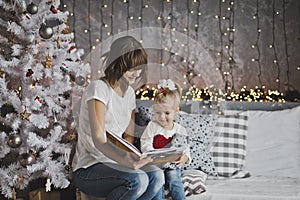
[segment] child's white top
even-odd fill
[[[188,135],[185,128],[179,124],[174,122],[174,125],[172,129],[170,130],[166,130],[156,122],[154,121],[150,121],[144,131],[140,140],[141,142],[141,151],[143,152],[147,151],[152,150],[154,149],[153,144],[153,140],[156,135],[162,135],[166,138],[168,138],[172,137],[176,134],[183,136],[185,136],[186,140],[188,140]],[[188,165],[191,161],[191,158],[189,149],[189,145],[187,145],[183,153],[189,157],[189,162],[187,163]],[[182,141],[182,144],[184,144],[184,141]]]
[[[88,101],[93,99],[98,100],[104,103],[106,107],[105,120],[105,130],[116,134],[121,137],[125,131],[128,126],[131,119],[131,115],[133,110],[136,106],[135,99],[135,93],[132,87],[129,86],[125,93],[123,97],[119,96],[108,84],[101,80],[95,80],[90,83],[85,90],[82,97],[79,117],[78,140],[76,148],[76,152],[73,161],[73,169],[74,171],[79,168],[85,168],[99,162],[115,162],[108,158],[100,151],[95,147],[93,141],[92,142],[90,123],[88,111]]]

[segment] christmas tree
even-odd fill
[[[0,185],[1,193],[8,198],[14,197],[16,189],[23,190],[31,181],[41,178],[47,179],[46,190],[50,190],[51,186],[58,188],[66,188],[69,184],[71,150],[76,140],[76,122],[73,109],[76,100],[87,83],[91,67],[81,61],[83,50],[77,49],[73,42],[73,36],[70,32],[67,24],[68,12],[60,11],[60,0],[43,0],[36,4],[30,0],[0,0],[0,76]]]

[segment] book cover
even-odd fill
[[[157,164],[170,162],[178,160],[181,156],[184,150],[180,149],[171,147],[170,148],[166,148],[154,149],[143,153],[137,148],[134,145],[117,135],[109,132],[106,132],[107,139],[116,146],[121,149],[130,152],[132,152],[137,155],[140,159],[151,156],[153,158],[153,162],[149,163],[150,164]]]

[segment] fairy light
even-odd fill
[[[283,26],[284,40],[285,53],[286,63],[287,71],[286,69],[287,81],[287,91],[290,91],[290,80],[289,76],[290,72],[289,59],[288,47],[287,42],[288,44],[287,40],[289,39],[287,39],[286,22],[286,14],[285,16],[286,8],[286,4],[287,4],[289,3],[285,0],[283,0],[282,3],[282,10],[283,24],[282,22]]]
[[[215,18],[218,19],[218,25],[220,36],[220,51],[218,53],[220,59],[218,68],[217,68],[221,75],[224,82],[223,69],[223,41],[224,43],[223,39],[222,22],[220,16],[222,16],[222,4],[223,0],[219,0],[219,15],[216,15]]]
[[[91,23],[91,15],[90,17],[91,13],[91,0],[88,0],[88,7],[87,5],[88,9],[88,16],[89,14],[88,21],[88,31],[86,29],[85,32],[86,33],[88,32],[88,36],[89,46],[90,50],[92,50],[92,38]],[[91,54],[89,54],[89,58],[90,58],[89,60],[91,64]]]
[[[76,43],[76,30],[75,29],[76,17],[77,16],[73,15],[72,20],[73,24],[72,22],[72,34],[74,42]],[[72,5],[72,13],[75,13],[76,1],[77,0],[73,0]]]
[[[161,37],[162,35],[161,39],[160,48],[161,46],[160,53],[160,74],[162,77],[163,71],[165,69],[162,69],[166,67],[164,67],[163,58],[163,53],[164,53],[162,49],[163,49],[163,28],[165,27],[165,23],[163,18],[161,21],[160,19],[161,33]],[[164,13],[164,1],[161,1],[161,12]]]
[[[158,53],[158,59],[160,63],[162,73],[165,77],[167,68],[170,63],[180,53],[175,50],[174,45],[181,48],[186,52],[187,56],[182,56],[181,61],[186,68],[185,84],[188,84],[193,77],[202,75],[199,72],[195,73],[195,64],[192,53],[193,53],[192,46],[189,45],[192,37],[197,41],[199,40],[199,33],[202,23],[200,23],[201,17],[204,13],[201,13],[201,0],[188,0],[181,3],[183,7],[186,1],[187,9],[186,8],[187,15],[182,24],[174,20],[180,20],[174,16],[173,8],[176,2],[171,0],[162,0],[160,14],[154,15],[154,19],[160,24],[161,28],[170,27],[170,31],[162,35],[169,38],[172,42],[164,44],[162,39],[162,49],[160,53],[160,59]],[[235,59],[236,59],[234,42],[235,38],[235,29],[234,24],[236,7],[234,0],[219,0],[219,12],[214,17],[219,23],[219,43],[220,47],[216,53],[217,60],[217,64],[214,68],[221,76],[225,85],[223,89],[228,90],[226,99],[239,99],[232,90],[235,90]],[[283,69],[280,68],[280,64],[287,66],[286,74],[287,78],[287,86],[291,87],[289,82],[290,70],[290,60],[287,43],[288,38],[285,19],[285,10],[287,6],[287,0],[282,0],[282,10],[277,11],[275,7],[275,0],[272,0],[273,6],[273,26],[270,32],[272,31],[273,39],[266,47],[273,51],[273,56],[270,57],[274,67],[276,75],[273,81],[278,92],[283,83],[280,79]],[[90,29],[90,25],[91,21],[89,21],[89,27],[80,31],[89,35],[90,48],[93,49],[97,46],[93,43],[103,42],[103,38],[116,34],[112,23],[116,20],[114,16],[114,8],[117,4],[105,2],[101,0],[101,6],[100,13],[102,25],[100,32],[100,37],[96,38],[92,38],[92,33]],[[256,54],[252,59],[252,65],[257,66],[258,87],[262,87],[262,74],[261,63],[262,61],[261,33],[265,30],[260,27],[261,19],[260,2],[256,0],[256,12],[251,16],[256,23],[254,30],[256,33],[256,39],[250,46]],[[124,2],[127,6],[127,18],[126,20],[127,30],[138,27],[141,29],[144,27],[144,21],[145,9],[152,8],[151,1],[141,0],[139,4],[134,4],[127,0],[120,0],[120,3]],[[277,16],[282,17],[280,26],[283,26],[282,33],[284,41],[284,48],[275,47],[279,44],[277,33],[275,28]],[[182,43],[174,35],[174,31],[179,31],[183,33],[187,36],[187,40]],[[62,4],[64,8],[73,9],[70,13],[74,13],[74,6],[76,2],[71,5],[67,4]],[[279,58],[277,53],[282,49],[282,57],[287,62],[282,62]],[[135,15],[129,12],[129,6],[131,11],[132,6],[135,6]],[[140,35],[140,42],[143,42],[143,34],[141,30]],[[112,15],[103,16],[102,10]],[[300,66],[295,65],[296,70],[300,72]],[[87,7],[93,2],[89,0]],[[126,15],[126,5],[124,9]],[[110,20],[105,18],[110,16]],[[74,15],[71,20],[77,16]],[[106,19],[106,23],[102,22]],[[134,23],[137,19],[138,23]]]
[[[272,17],[272,44],[268,46],[270,47],[268,48],[272,48],[273,49],[274,57],[273,64],[274,62],[274,64],[277,68],[277,79],[275,80],[279,80],[280,76],[280,67],[278,61],[277,63],[278,57],[277,50],[275,45],[276,43],[275,26],[275,17],[277,12],[275,12],[275,0],[273,0],[272,5],[273,12]],[[277,89],[280,90],[280,81],[277,82]]]
[[[229,72],[228,77],[230,74],[231,78],[231,87],[230,89],[234,91],[235,90],[234,79],[233,72],[234,62],[235,64],[234,57],[234,30],[234,20],[235,16],[234,7],[234,0],[233,0],[229,2],[229,6],[227,10],[230,11],[229,14],[229,18],[228,23],[229,27],[228,29],[229,33],[228,38],[229,44],[228,53],[229,59],[228,57],[229,67]]]
[[[114,3],[115,5],[114,1],[116,0],[112,0],[111,3],[111,7],[110,5],[111,9],[110,20],[110,27],[111,25],[110,29],[111,28],[109,33],[108,34],[108,35],[112,35],[111,39],[112,39],[113,42],[114,38],[114,31],[113,27],[114,15]]]
[[[187,65],[187,70],[186,75],[188,83],[192,84],[191,83],[191,76],[190,78],[189,74],[191,70],[189,63],[190,57],[190,45],[189,45],[190,43],[189,28],[184,28],[185,33],[186,31],[187,39],[187,62],[188,60]],[[189,4],[189,0],[186,0],[187,14],[187,23],[186,27],[189,27],[190,19],[190,11],[189,13],[190,8]]]
[[[128,0],[126,3],[127,7],[126,11],[127,11],[126,23],[127,33],[128,33],[130,27],[129,26],[129,18],[130,12],[129,7],[130,9],[130,4]]]
[[[261,57],[261,54],[259,46],[260,37],[261,31],[260,26],[259,9],[259,0],[256,0],[256,12],[254,16],[257,16],[254,18],[256,21],[257,33],[255,45],[255,48],[257,52],[257,58],[254,60],[252,58],[252,62],[253,60],[254,62],[255,60],[258,66],[258,72],[257,77],[258,75],[259,84],[262,85],[261,74],[262,76],[262,70],[260,61]]]
[[[140,15],[138,19],[139,19],[140,25],[140,41],[142,44],[143,40],[143,30],[142,32],[143,28],[143,14],[144,8],[148,8],[148,7],[147,3],[145,6],[143,0],[141,0]]]

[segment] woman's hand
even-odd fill
[[[181,156],[179,160],[174,162],[176,165],[176,167],[181,167],[187,163],[189,159],[189,157],[188,156],[184,154],[184,155]]]
[[[118,163],[129,168],[136,169],[138,169],[149,163],[153,161],[154,160],[150,157],[147,157],[140,160],[134,153],[126,152],[123,160]]]

